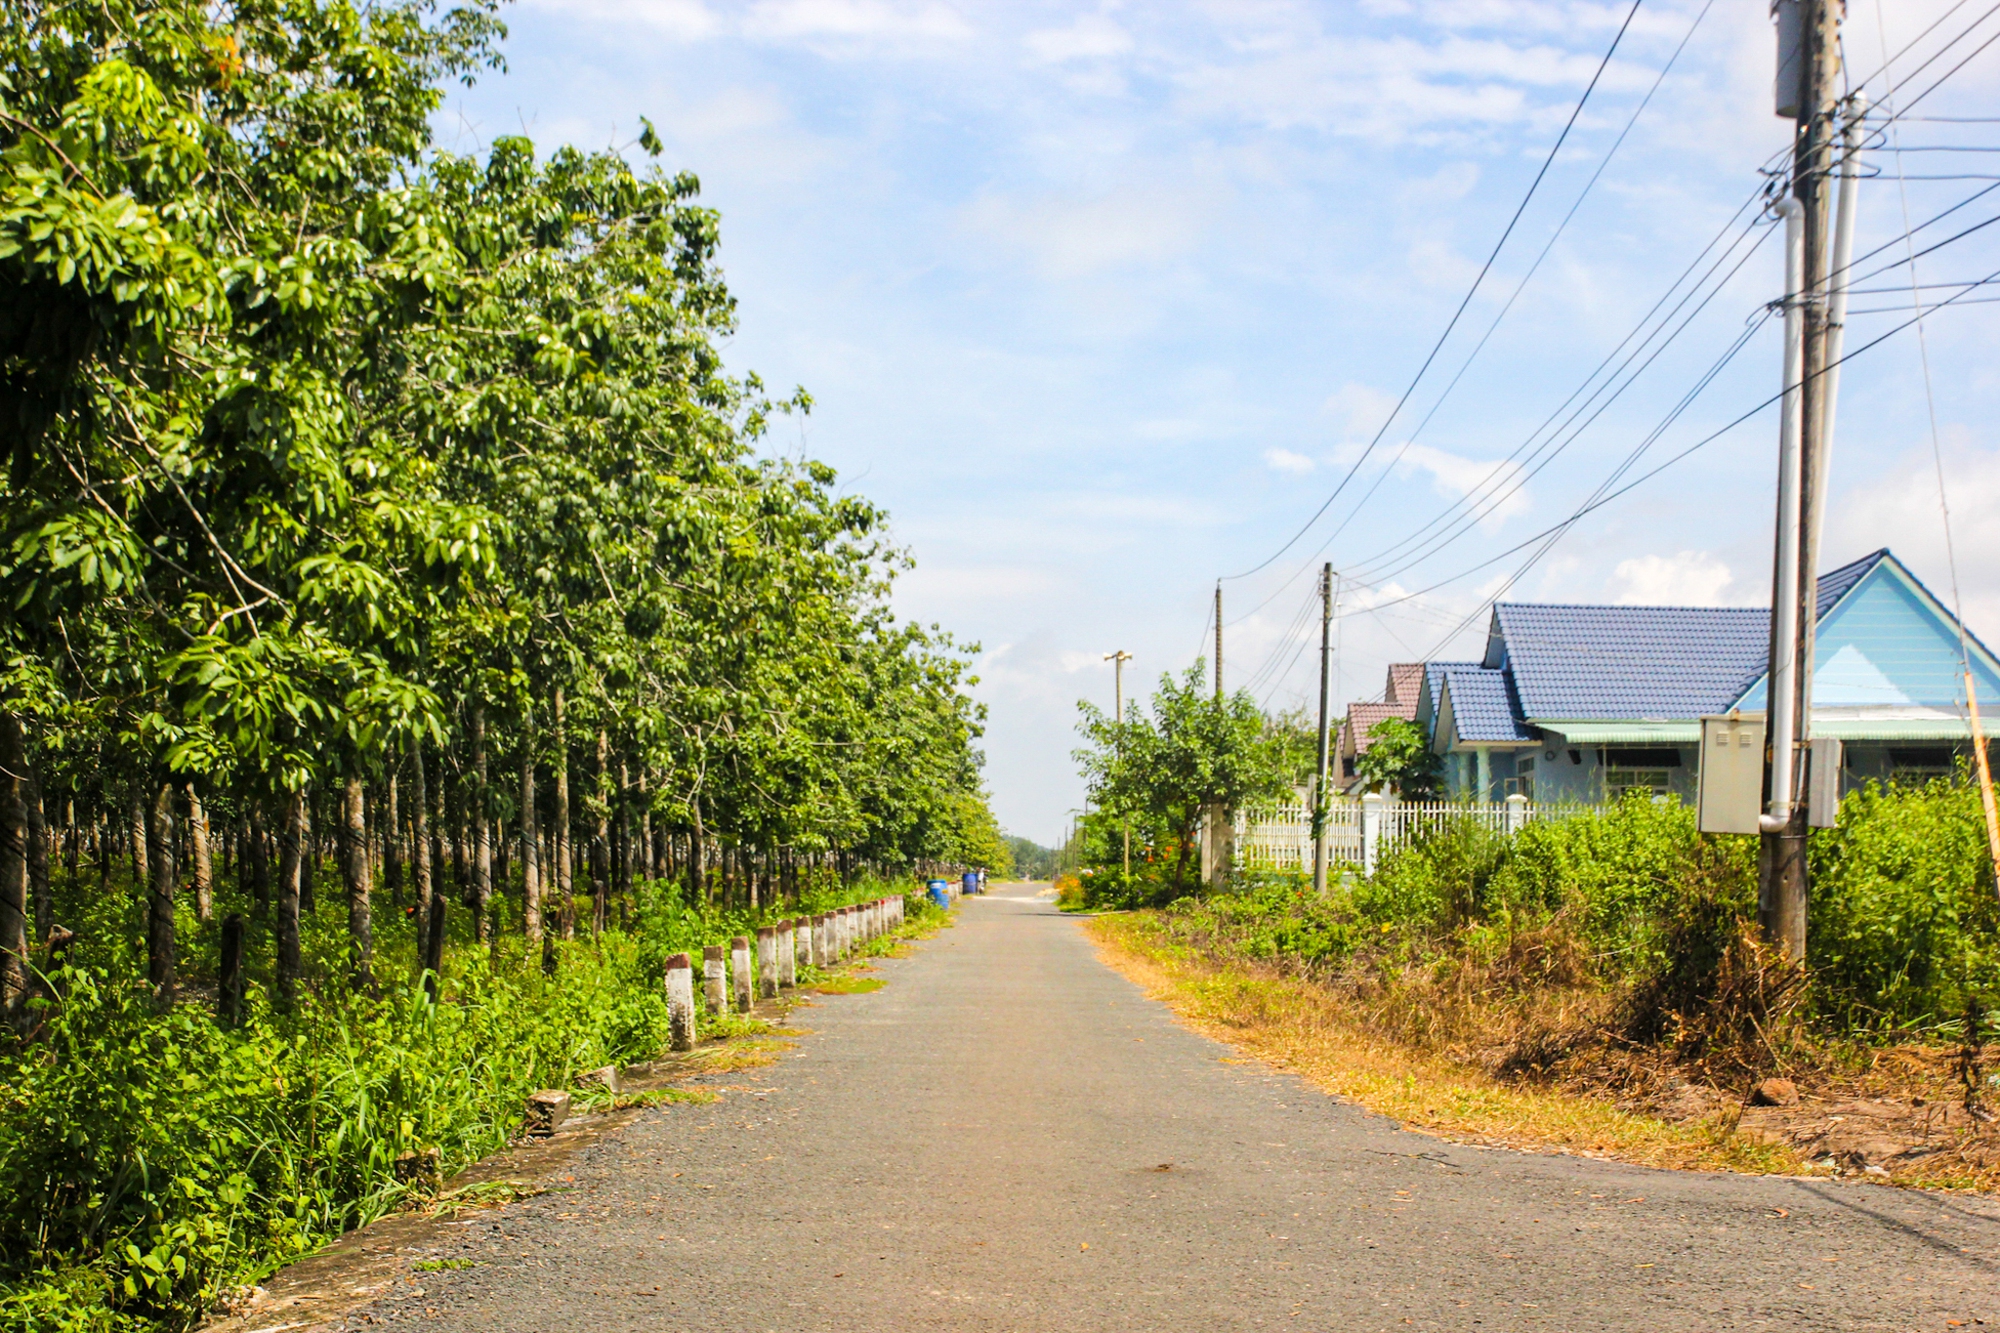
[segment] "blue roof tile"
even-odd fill
[[[1816,618],[1823,619],[1837,602],[1849,592],[1865,575],[1890,554],[1887,548],[1881,548],[1849,564],[1820,576],[1817,589]]]
[[[1508,742],[1537,740],[1537,732],[1525,726],[1511,671],[1484,668],[1475,664],[1450,664],[1442,671],[1444,691],[1449,700],[1455,738],[1465,742]]]
[[[1726,710],[1766,670],[1769,647],[1769,613],[1766,608],[1692,607],[1502,603],[1495,606],[1485,666],[1511,670],[1523,718],[1538,719],[1683,720]],[[1820,577],[1816,610],[1821,618],[1888,554],[1885,548]]]

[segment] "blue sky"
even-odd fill
[[[1782,284],[1780,245],[1745,227],[1708,301],[1623,392],[1530,476],[1509,461],[1735,215],[1790,132],[1771,112],[1772,35],[1763,1],[1648,0],[1452,340],[1372,454],[1362,454],[1465,294],[1619,27],[1629,4],[1568,0],[1364,0],[1360,3],[969,4],[942,0],[518,0],[509,12],[508,73],[454,93],[438,120],[440,146],[471,152],[500,134],[630,151],[643,114],[665,140],[664,167],[696,171],[723,220],[723,262],[742,314],[729,365],[816,398],[810,418],[780,426],[768,446],[828,460],[851,488],[887,506],[918,567],[898,584],[899,609],[979,643],[990,788],[1009,829],[1047,843],[1084,796],[1071,759],[1077,699],[1111,700],[1110,650],[1129,650],[1128,694],[1201,653],[1214,582],[1272,557],[1352,468],[1353,480],[1309,536],[1257,574],[1225,583],[1226,677],[1282,708],[1314,690],[1314,655],[1288,634],[1309,592],[1315,552],[1362,577],[1342,586],[1340,699],[1377,696],[1387,662],[1479,651],[1483,602],[1517,574],[1527,553],[1495,558],[1575,510],[1753,324],[1747,343],[1643,454],[1643,472],[1753,407],[1777,386],[1777,328],[1757,317]],[[1516,599],[1761,603],[1768,600],[1776,415],[1767,411],[1581,520],[1506,593]],[[1890,544],[1944,597],[1952,594],[1924,382],[1914,329],[1855,360],[1843,379],[1825,563]],[[1968,620],[2000,634],[2000,463],[1992,306],[1962,303],[1925,321],[1941,455]],[[2000,154],[1938,150],[2000,146],[2000,126],[1923,120],[1881,138],[1860,196],[1860,251],[1897,238],[1905,200],[1916,223],[1994,183],[1897,177],[2000,175]],[[1858,80],[1953,7],[1936,0],[1853,0],[1846,41]],[[2000,48],[1975,56],[1914,113],[1965,118],[1999,112]],[[1922,73],[1908,73],[1986,8],[1970,5],[1889,70],[1911,97],[2000,29],[1996,18]],[[1908,318],[1907,265],[1861,283],[1850,348]],[[1926,284],[1983,277],[2000,266],[2000,225],[1918,260]],[[1442,545],[1397,558],[1395,545],[1468,493],[1480,506]],[[1920,234],[1937,240],[2000,212],[1999,189]]]

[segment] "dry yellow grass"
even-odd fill
[[[1318,1087],[1424,1132],[1459,1140],[1551,1149],[1663,1167],[1798,1175],[1806,1167],[1790,1149],[1752,1140],[1717,1119],[1679,1124],[1621,1110],[1604,1100],[1537,1086],[1499,1082],[1485,1071],[1363,1033],[1343,1018],[1337,998],[1321,987],[1233,962],[1194,954],[1173,944],[1151,918],[1143,915],[1100,916],[1087,923],[1105,961],[1170,1007],[1191,1028],[1301,1076]]]

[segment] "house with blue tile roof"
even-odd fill
[[[1484,656],[1477,662],[1425,663],[1415,714],[1442,758],[1450,791],[1459,798],[1495,800],[1518,792],[1538,801],[1605,801],[1635,787],[1694,801],[1702,716],[1763,711],[1770,628],[1767,608],[1499,603],[1493,608]],[[1960,650],[1970,662],[1979,695],[2000,718],[2000,661],[1886,548],[1820,578],[1812,703],[1812,735],[1843,741],[1842,787],[1948,772],[1971,743]]]

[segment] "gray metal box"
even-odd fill
[[[1810,741],[1810,752],[1807,781],[1808,826],[1816,828],[1835,828],[1840,798],[1841,775],[1843,766],[1843,742],[1836,738],[1815,738]]]
[[[1740,713],[1703,717],[1698,792],[1698,828],[1705,833],[1756,834],[1762,803],[1765,718],[1763,713]]]

